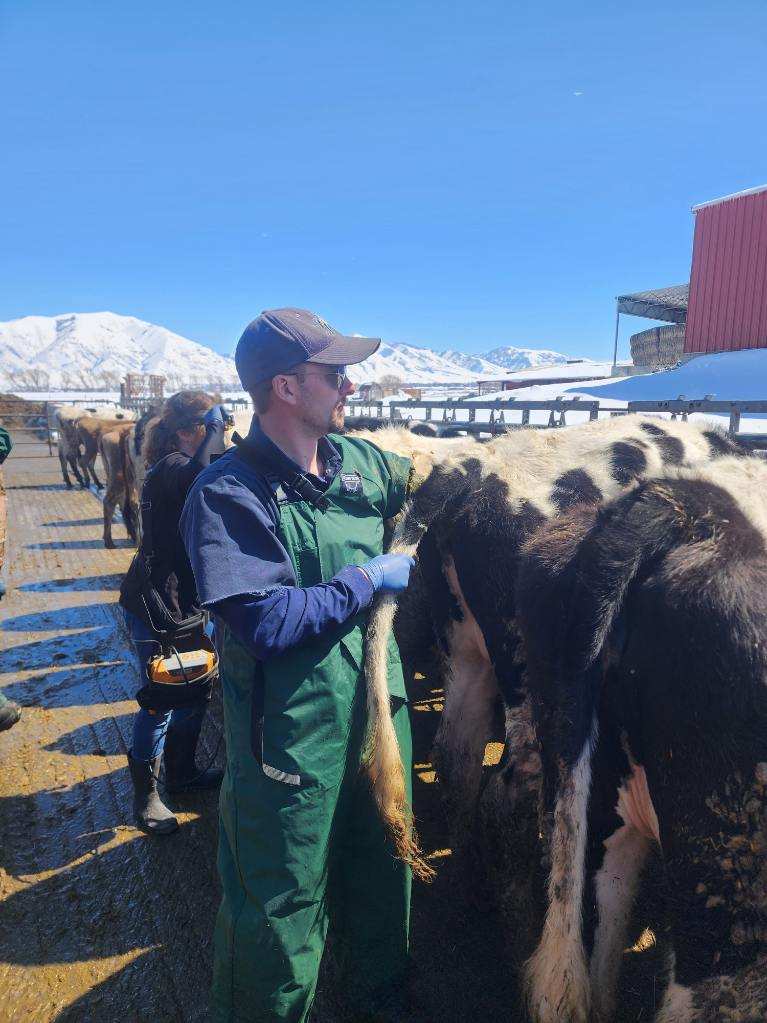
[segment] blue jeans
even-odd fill
[[[168,729],[193,732],[198,735],[207,707],[207,701],[167,712],[153,711],[141,707],[134,717],[131,755],[134,760],[147,762],[161,756],[164,749]],[[124,610],[131,637],[139,658],[142,686],[150,681],[146,670],[148,659],[158,651],[157,641],[145,623],[129,612]]]

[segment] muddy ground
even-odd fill
[[[24,705],[23,720],[0,740],[0,1021],[193,1023],[206,1019],[213,920],[218,900],[215,866],[216,795],[184,797],[170,802],[182,825],[174,837],[150,839],[130,825],[130,787],[126,759],[138,672],[115,602],[120,579],[133,554],[121,526],[116,526],[117,550],[106,551],[101,540],[101,505],[96,494],[62,486],[57,460],[27,446],[4,466],[9,503],[8,594],[0,605],[0,685],[7,696]],[[469,1019],[517,1019],[518,996],[506,936],[480,878],[480,864],[469,865],[470,879],[454,870],[429,755],[440,707],[440,693],[421,680],[412,706],[416,746],[415,805],[422,838],[438,874],[434,884],[414,886],[412,936],[415,1005],[412,1020],[464,1023]],[[346,1023],[330,956],[326,958],[313,1019],[317,1023]],[[219,731],[212,718],[203,737],[203,756],[216,757]],[[650,1019],[651,981],[645,981],[643,1002],[629,1018]]]

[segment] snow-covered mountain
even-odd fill
[[[523,369],[563,364],[567,361],[568,357],[560,353],[543,349],[518,348],[513,346],[500,346],[484,354],[483,358],[508,370],[514,371]]]
[[[224,388],[238,386],[234,362],[206,347],[163,328],[135,318],[107,312],[65,314],[54,317],[30,316],[0,324],[0,389],[24,390],[91,389],[116,390],[127,372],[154,373],[166,376],[166,392],[190,386]]]
[[[108,312],[63,314],[55,317],[30,316],[0,324],[0,390],[27,391],[80,390],[116,391],[127,372],[154,373],[166,376],[166,393],[186,387],[231,390],[240,388],[233,360],[165,328],[131,317]],[[438,351],[406,344],[383,343],[378,351],[363,364],[350,367],[349,376],[356,383],[380,381],[383,377],[394,376],[406,384],[474,384],[478,378],[496,378],[508,375],[509,370],[564,363],[565,355],[532,349],[499,348],[486,355],[473,355],[454,350]]]
[[[492,352],[479,355],[448,349],[440,352],[407,344],[383,342],[378,352],[358,367],[350,367],[349,374],[352,380],[357,383],[376,381],[387,375],[397,376],[403,383],[421,384],[444,383],[476,383],[477,379],[505,378],[513,370],[565,364],[567,356],[551,351],[508,347],[496,349]],[[499,352],[501,358],[493,358]]]
[[[379,381],[386,376],[396,376],[403,383],[414,384],[452,383],[456,384],[473,383],[477,380],[477,371],[463,365],[456,359],[448,358],[446,354],[402,343],[391,343],[383,342],[377,352],[361,364],[349,367],[349,376],[356,383]],[[493,367],[494,375],[504,372],[498,367]]]
[[[481,355],[476,355],[452,349],[448,349],[439,353],[446,360],[469,371],[475,379],[505,377],[508,372],[500,363],[492,361]]]

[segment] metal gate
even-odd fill
[[[32,401],[11,397],[1,397],[0,402],[0,423],[10,434],[13,447],[17,454],[23,457],[48,457],[54,454],[53,448],[52,421],[55,405],[47,401]]]

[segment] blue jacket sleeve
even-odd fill
[[[279,586],[269,593],[258,596],[242,596],[225,600],[213,607],[216,613],[231,630],[235,637],[241,642],[260,660],[265,660],[314,639],[333,626],[342,624],[369,604],[373,595],[373,586],[364,572],[353,566],[347,566],[328,582],[309,587]]]

